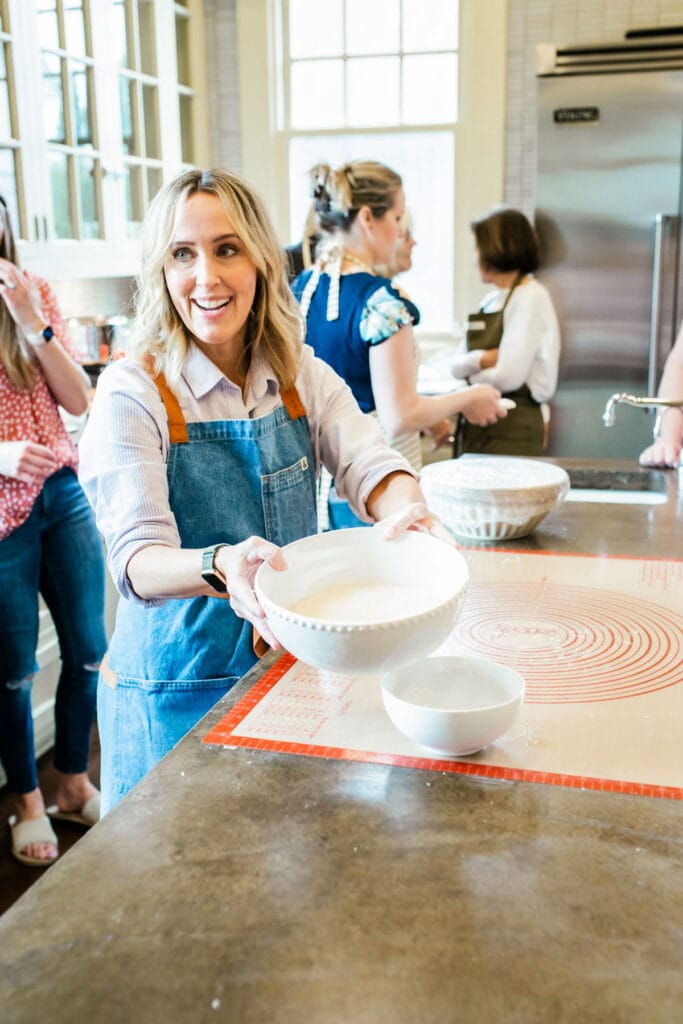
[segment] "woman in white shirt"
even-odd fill
[[[517,404],[505,419],[484,427],[461,423],[458,454],[465,452],[535,456],[541,455],[545,449],[543,405],[551,400],[556,390],[560,349],[559,326],[549,291],[532,276],[539,263],[538,242],[533,228],[523,213],[513,209],[495,210],[472,223],[482,281],[496,286],[485,297],[468,333],[467,346],[452,363],[453,374],[477,384],[489,383]],[[478,347],[476,331],[477,326],[486,337],[487,347]]]

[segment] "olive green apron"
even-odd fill
[[[534,400],[528,387],[524,385],[515,391],[506,393],[502,396],[514,400],[517,408],[508,411],[508,416],[487,427],[479,427],[468,423],[464,416],[460,416],[454,444],[454,457],[467,453],[531,456],[542,455],[544,450],[544,424],[540,404]],[[467,350],[498,348],[502,339],[505,310],[513,292],[524,276],[520,272],[512,283],[502,309],[488,313],[481,311],[469,315],[466,336]]]

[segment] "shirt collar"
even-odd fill
[[[239,391],[238,387],[226,377],[222,372],[197,346],[192,344],[183,371],[183,376],[194,397],[199,400],[204,397],[216,386],[223,384],[229,389]],[[268,362],[258,354],[253,361],[250,374],[249,393],[256,401],[267,393],[274,394],[279,390],[277,380]]]

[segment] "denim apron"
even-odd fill
[[[236,616],[226,598],[201,596],[148,606],[124,599],[119,602],[114,633],[98,685],[98,719],[102,751],[101,776],[103,814],[140,780],[255,663],[252,624]],[[170,445],[167,469],[170,508],[176,520],[183,548],[205,548],[222,541],[234,545],[255,534],[280,546],[316,532],[315,471],[307,416],[294,387],[282,394],[283,404],[263,418],[186,423],[179,405],[161,374],[154,378],[168,413]]]

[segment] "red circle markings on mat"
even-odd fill
[[[475,655],[488,657],[515,668],[525,678],[527,703],[578,703],[621,699],[641,695],[683,682],[683,622],[680,615],[664,606],[628,594],[544,582],[541,586],[531,587],[516,583],[493,583],[470,587],[467,601],[452,637],[455,646]]]

